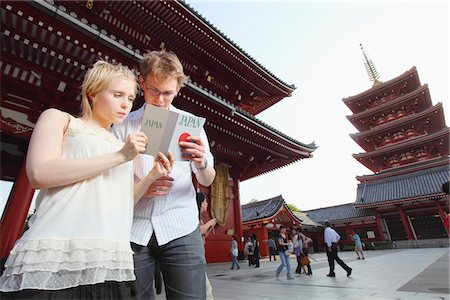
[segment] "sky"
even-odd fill
[[[416,66],[422,84],[428,83],[433,104],[443,101],[446,123],[449,119],[448,85],[449,45],[448,2],[399,2],[395,3],[325,2],[308,2],[288,1],[284,2],[240,1],[217,2],[207,1],[188,1],[189,5],[267,69],[285,82],[297,87],[292,96],[283,100],[256,117],[303,143],[315,142],[319,148],[313,153],[314,158],[306,159],[276,171],[240,183],[241,204],[245,204],[254,199],[264,200],[281,194],[287,203],[293,204],[302,210],[307,210],[353,202],[356,198],[357,176],[373,173],[354,159],[351,154],[364,152],[348,135],[357,131],[345,116],[352,114],[341,99],[363,92],[372,86],[364,67],[360,46],[361,42],[377,68],[381,81],[387,81]]]
[[[241,205],[253,200],[265,200],[281,194],[287,203],[292,204],[302,210],[307,210],[354,202],[356,197],[357,181],[355,177],[373,173],[353,158],[351,154],[364,152],[348,135],[357,131],[345,116],[352,114],[341,99],[363,92],[371,87],[363,62],[360,42],[374,63],[383,82],[400,75],[415,66],[422,84],[428,84],[433,104],[443,102],[447,125],[449,121],[448,85],[449,81],[449,5],[447,1],[429,2],[408,1],[396,2],[363,2],[237,1],[188,1],[186,2],[242,49],[277,77],[289,84],[294,84],[297,88],[291,97],[286,98],[256,117],[302,143],[314,142],[319,148],[313,153],[313,157],[258,177],[241,182],[240,187]],[[5,205],[11,184],[2,183],[0,209]]]

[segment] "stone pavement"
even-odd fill
[[[339,252],[339,256],[353,269],[352,275],[348,278],[345,271],[336,263],[336,278],[327,278],[328,266],[325,252],[311,255],[317,261],[312,261],[313,276],[294,276],[295,280],[287,280],[285,268],[279,278],[275,278],[275,271],[280,261],[272,262],[262,258],[260,268],[249,267],[247,263],[242,260],[240,270],[230,270],[231,263],[208,264],[207,272],[213,288],[213,294],[216,300],[249,299],[324,299],[403,299],[407,300],[432,299],[449,299],[449,248],[423,248],[419,249],[407,249],[364,251],[366,260],[357,260],[355,252]],[[291,260],[291,270],[295,271],[296,261],[292,255]],[[157,299],[165,299],[164,295],[158,295]]]

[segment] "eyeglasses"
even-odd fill
[[[145,88],[151,96],[156,97],[162,95],[165,100],[170,100],[174,98],[175,96],[175,92],[170,91],[162,92],[157,89],[153,87],[148,87],[145,82],[144,80],[143,83],[143,84]]]

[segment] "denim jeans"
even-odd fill
[[[155,262],[158,261],[163,275],[166,295],[166,299],[206,299],[206,293],[205,273],[206,265],[203,241],[198,228],[195,231],[185,236],[172,241],[164,245],[158,246],[154,233],[147,247],[131,243],[132,248],[134,252],[134,259],[136,279],[136,299],[152,299],[153,295],[153,285],[155,270]]]
[[[236,264],[237,269],[240,269],[239,262],[238,264],[237,256],[231,255],[232,259],[232,264],[231,269],[235,269],[234,268]]]
[[[291,277],[291,273],[290,266],[289,256],[286,255],[284,251],[279,251],[279,255],[281,262],[281,263],[278,267],[276,271],[278,275],[282,270],[286,265],[287,271],[287,277]]]

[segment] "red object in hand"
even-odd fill
[[[189,133],[184,133],[182,134],[181,134],[178,140],[179,144],[181,142],[190,142],[186,139],[191,136],[190,135]]]

